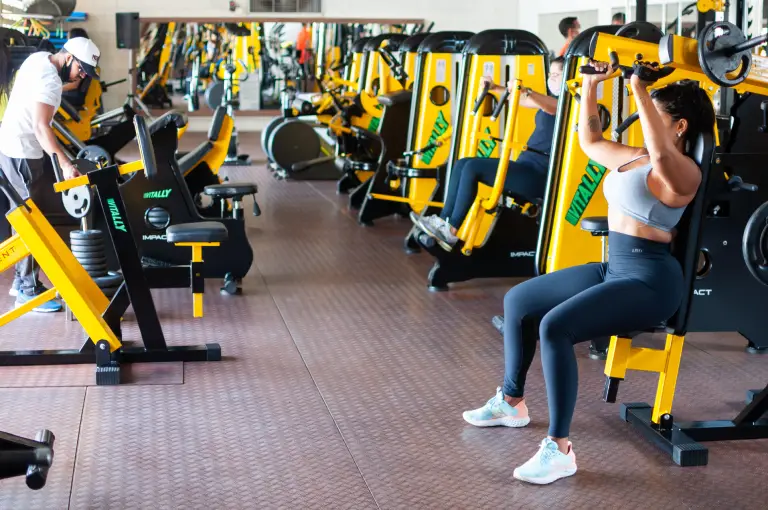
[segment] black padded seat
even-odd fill
[[[221,129],[224,120],[226,116],[227,112],[225,107],[220,106],[216,108],[213,116],[211,124],[209,128],[208,137],[209,141],[214,142],[218,141],[221,133]]]
[[[405,103],[410,101],[412,97],[412,91],[399,91],[392,93],[388,94],[379,96],[378,99],[379,103],[385,106],[389,107],[394,105],[399,104]]]
[[[150,135],[170,125],[174,125],[178,128],[182,128],[187,125],[187,117],[182,112],[174,111],[170,111],[155,119],[149,126]]]
[[[166,239],[168,243],[190,243],[221,242],[227,240],[228,236],[228,231],[225,225],[219,222],[211,221],[187,223],[172,225],[166,229]]]
[[[602,216],[600,217],[588,217],[582,219],[580,225],[583,230],[591,232],[594,235],[607,235],[609,229],[607,217]]]
[[[210,185],[204,187],[204,193],[209,196],[223,198],[241,197],[245,195],[257,193],[258,189],[256,184],[250,183],[228,183],[224,184]]]
[[[178,165],[183,174],[197,165],[202,158],[213,149],[214,145],[209,141],[205,141],[193,150],[178,160]]]

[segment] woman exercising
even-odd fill
[[[579,138],[582,149],[588,157],[612,170],[605,178],[604,193],[608,203],[610,262],[601,264],[592,263],[560,270],[531,279],[512,288],[504,298],[504,337],[505,371],[503,385],[483,407],[463,413],[464,419],[472,425],[522,427],[530,422],[524,396],[524,383],[535,353],[538,326],[550,421],[548,434],[533,457],[514,471],[514,477],[531,483],[546,484],[574,474],[577,468],[572,445],[568,439],[577,396],[578,378],[574,344],[623,331],[641,330],[657,325],[677,312],[683,293],[683,274],[679,264],[670,253],[673,230],[701,184],[701,173],[697,164],[685,154],[701,133],[713,133],[715,118],[712,104],[705,92],[694,82],[686,81],[648,92],[649,83],[632,74],[631,83],[647,148],[631,147],[603,139],[597,108],[596,91],[598,83],[608,78],[613,71],[608,64],[592,62],[593,67],[604,74],[583,75],[581,103]]]
[[[528,200],[540,199],[544,192],[549,162],[548,153],[550,149],[554,133],[556,109],[562,82],[563,57],[552,59],[547,85],[552,96],[537,93],[529,89],[524,90],[520,100],[520,106],[539,110],[535,117],[535,129],[527,143],[528,150],[522,152],[517,159],[509,164],[503,190],[515,193]],[[451,172],[456,176],[450,179],[444,206],[440,214],[423,217],[412,211],[411,219],[419,228],[432,237],[447,251],[451,251],[458,239],[456,234],[473,204],[478,191],[478,182],[492,187],[495,180],[500,158],[464,158],[457,161]],[[482,87],[489,82],[494,92],[502,92],[504,88],[493,83],[489,77],[483,77]]]

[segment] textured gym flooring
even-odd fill
[[[241,296],[220,296],[217,281],[206,284],[205,318],[193,320],[191,297],[186,290],[153,291],[163,327],[170,345],[220,341],[224,356],[222,362],[133,366],[129,383],[119,387],[94,387],[92,365],[0,369],[0,430],[31,437],[42,427],[56,433],[55,458],[45,489],[31,492],[20,478],[0,482],[0,509],[45,509],[480,508],[621,508],[766,509],[764,485],[768,472],[768,440],[710,444],[709,466],[682,469],[619,418],[619,405],[602,403],[603,365],[588,358],[586,344],[578,347],[580,374],[579,400],[572,430],[579,471],[574,477],[541,488],[513,480],[513,468],[530,457],[547,431],[545,388],[538,357],[529,376],[527,394],[533,421],[526,429],[476,429],[462,421],[461,411],[484,404],[502,379],[502,341],[489,319],[501,311],[501,296],[515,281],[478,281],[461,284],[449,293],[428,293],[425,278],[432,261],[427,254],[408,257],[400,249],[409,221],[385,218],[369,229],[359,226],[331,182],[276,182],[266,170],[256,135],[244,135],[240,150],[252,153],[254,166],[222,170],[233,180],[258,181],[262,217],[246,217],[255,260]],[[746,389],[761,388],[768,380],[768,357],[748,356],[738,335],[695,334],[686,342],[674,409],[681,419],[730,419],[743,404]],[[80,347],[82,333],[76,322],[67,322],[64,315],[29,314],[2,328],[0,350]],[[619,400],[653,402],[656,376],[633,372],[620,389]],[[137,337],[130,313],[125,320],[125,338]],[[203,135],[188,133],[181,147],[191,148]],[[11,285],[7,271],[0,289]]]

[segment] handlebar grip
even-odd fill
[[[51,155],[52,161],[52,165],[55,177],[57,182],[64,182],[63,172],[59,162],[58,155],[55,153]]]
[[[490,83],[485,83],[485,84],[480,94],[476,100],[472,111],[472,115],[476,115],[484,100],[490,90]]]
[[[635,112],[628,117],[618,126],[614,132],[614,135],[617,137],[629,128],[633,123],[639,119],[639,112]]]
[[[597,74],[604,74],[608,71],[598,71],[592,66],[587,65],[585,66],[580,66],[578,71],[582,74],[596,75]],[[619,60],[618,55],[615,51],[611,51],[609,55],[609,63],[611,67],[615,70],[619,68]]]
[[[503,108],[504,104],[508,99],[510,95],[509,89],[505,89],[498,103],[491,116],[491,118],[494,122],[498,118]]]
[[[157,167],[154,150],[149,132],[144,118],[140,116],[135,116],[133,120],[140,153],[140,157],[144,165],[145,177],[150,180],[154,178],[157,174]]]
[[[63,98],[62,97],[60,105],[61,109],[64,110],[71,119],[79,123],[81,120],[79,113],[76,108]]]
[[[298,172],[303,171],[313,166],[314,166],[334,161],[336,159],[335,156],[327,156],[325,157],[321,157],[297,163],[293,164],[291,168],[292,172]]]
[[[440,146],[436,143],[431,143],[427,145],[426,146],[416,150],[404,152],[403,155],[406,156],[418,155],[423,154],[434,148],[438,148]]]

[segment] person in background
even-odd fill
[[[618,12],[613,15],[611,24],[613,25],[617,25],[622,26],[627,23],[626,22],[626,17],[624,13],[622,12]]]
[[[535,118],[535,129],[526,143],[527,150],[521,152],[516,161],[510,161],[503,190],[513,192],[531,201],[543,198],[549,163],[549,153],[554,134],[556,110],[561,89],[564,59],[559,57],[551,61],[547,84],[549,95],[538,93],[527,88],[521,95],[520,106],[537,110]],[[471,208],[477,194],[479,182],[492,187],[496,177],[499,162],[499,158],[461,158],[450,171],[456,176],[449,180],[444,206],[440,215],[422,216],[412,212],[410,216],[413,223],[420,229],[434,239],[445,251],[451,251],[458,240],[457,233]],[[502,86],[494,84],[489,77],[483,77],[483,85],[489,82],[491,91],[501,94],[504,90]]]
[[[565,43],[558,54],[560,57],[564,56],[569,46],[575,37],[579,35],[580,31],[580,24],[577,17],[566,17],[561,20],[558,26],[559,31],[566,39]]]
[[[98,80],[97,69],[100,51],[90,39],[78,37],[67,41],[59,52],[54,54],[44,51],[36,52],[27,57],[16,73],[0,130],[0,170],[22,199],[31,198],[35,201],[40,189],[40,178],[44,171],[44,156],[56,154],[60,162],[64,179],[72,179],[80,174],[58,142],[51,125],[53,117],[61,103],[63,83],[82,81],[87,75]],[[34,299],[46,290],[38,278],[39,267],[31,254],[17,262],[14,280],[9,294],[16,297],[16,308]],[[38,312],[59,312],[63,306],[55,299],[36,305],[34,310]]]

